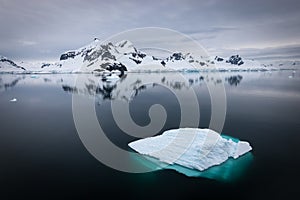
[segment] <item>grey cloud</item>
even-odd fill
[[[287,59],[292,60],[296,60],[300,59],[300,45],[290,45],[288,46],[271,47],[267,48],[243,48],[236,50],[238,49],[221,49],[215,50],[217,49],[212,49],[210,50],[211,54],[214,54],[219,55],[224,57],[228,57],[231,55],[238,54],[245,58],[251,59],[262,60],[285,60]]]
[[[200,42],[206,48],[219,50],[226,49],[243,49],[251,47],[261,49],[271,46],[283,46],[300,43],[299,33],[300,29],[300,2],[295,0],[255,0],[251,1],[231,0],[221,0],[201,1],[197,0],[179,1],[120,1],[74,0],[30,0],[26,1],[20,0],[0,0],[0,54],[16,59],[27,59],[58,58],[60,53],[70,49],[76,49],[88,43],[95,37],[103,39],[124,30],[140,27],[154,26],[174,29],[189,35]],[[277,51],[284,51],[281,47]]]

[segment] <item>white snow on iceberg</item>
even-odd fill
[[[252,148],[248,142],[235,140],[225,137],[223,137],[215,131],[208,129],[186,128],[180,128],[166,131],[161,135],[142,139],[129,143],[129,146],[140,154],[152,157],[158,159],[158,160],[167,164],[177,164],[192,169],[196,169],[202,171],[213,166],[222,164],[231,157],[235,159],[244,154],[252,150]]]

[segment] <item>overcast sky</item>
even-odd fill
[[[190,36],[198,41],[212,54],[223,54],[239,53],[254,57],[263,54],[276,55],[282,53],[300,57],[300,1],[296,0],[222,0],[168,1],[158,0],[146,1],[138,0],[134,1],[68,0],[0,0],[0,54],[15,60],[38,59],[58,59],[61,53],[70,49],[76,49],[91,42],[94,37],[105,39],[114,34],[128,29],[153,26],[174,29]]]

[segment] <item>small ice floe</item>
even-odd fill
[[[239,141],[238,139],[227,136],[221,135],[214,131],[209,129],[187,128],[180,128],[166,131],[161,135],[142,139],[129,143],[129,146],[140,154],[155,159],[161,163],[166,163],[164,168],[173,169],[169,166],[180,166],[185,168],[202,172],[203,171],[214,166],[220,165],[229,159],[236,159],[241,156],[252,150],[252,148],[248,142],[244,141]],[[182,172],[182,170],[177,170],[179,167],[173,167],[176,171]]]
[[[291,75],[287,77],[290,78],[290,79],[294,77]]]
[[[34,78],[35,78],[35,79],[39,77],[36,75],[32,75],[29,77]]]
[[[17,100],[18,99],[14,98],[9,101],[11,102],[17,102]]]

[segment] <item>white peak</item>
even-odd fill
[[[115,45],[118,51],[119,52],[123,54],[124,53],[137,53],[137,51],[135,47],[134,46],[131,41],[127,40],[123,40],[123,41],[116,43],[116,45]]]
[[[78,49],[74,50],[70,50],[64,53],[66,53],[71,51],[80,52],[81,52],[85,50],[94,48],[101,42],[100,39],[96,38],[94,38],[94,40],[88,44]]]
[[[131,41],[127,40],[123,40],[119,42],[115,45],[122,48],[127,47],[125,48],[133,47],[133,45]]]

